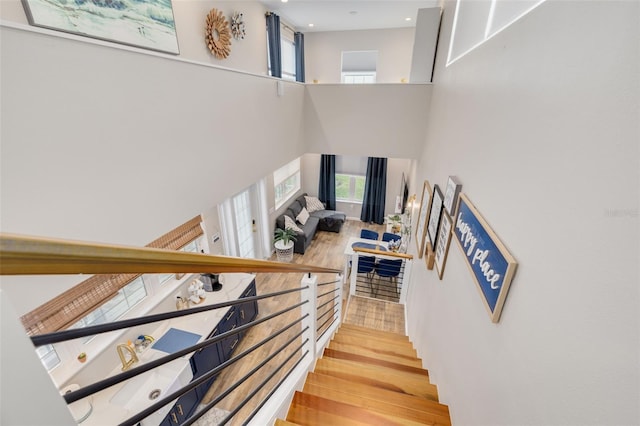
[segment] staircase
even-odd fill
[[[276,420],[276,426],[297,425],[367,425],[451,425],[448,406],[438,403],[437,387],[430,383],[427,370],[422,369],[421,362],[408,338],[401,335],[343,323],[324,352],[323,357],[317,360],[314,372],[309,372],[302,392],[296,391],[285,420]]]

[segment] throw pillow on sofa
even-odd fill
[[[322,210],[326,210],[322,202],[316,197],[309,196],[305,196],[305,198],[307,209],[309,213]]]
[[[309,217],[309,214],[306,208],[303,207],[301,211],[297,217],[295,219],[303,225],[305,225]]]
[[[284,217],[285,221],[285,229],[291,229],[299,233],[303,233],[303,230],[298,227],[294,220],[290,217],[285,215]]]

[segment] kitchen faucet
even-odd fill
[[[138,362],[138,358],[133,348],[127,344],[119,344],[117,347],[117,351],[119,356],[122,363],[122,371],[126,371],[136,362]],[[125,353],[122,351],[126,351],[130,353],[130,358],[127,362]]]

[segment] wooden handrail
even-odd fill
[[[390,251],[386,251],[371,249],[363,247],[353,247],[353,252],[359,252],[377,255],[381,255],[385,256],[401,258],[406,259],[413,259],[413,255],[409,254],[401,253]]]
[[[340,273],[340,270],[303,264],[297,264],[184,252],[168,250],[95,243],[9,234],[1,233],[0,238],[0,275],[41,275],[139,273],[215,273],[248,272],[287,273],[295,272]]]

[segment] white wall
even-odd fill
[[[492,324],[457,245],[452,242],[443,281],[419,262],[414,270],[408,305],[410,335],[450,411],[454,425],[640,425],[639,324],[639,127],[639,3],[603,1],[575,2],[549,1],[448,68],[443,67],[452,25],[454,2],[446,3],[425,149],[417,168],[417,185],[425,179],[444,186],[448,175],[458,175],[467,194],[519,263],[499,324]]]
[[[389,29],[352,31],[318,32],[305,33],[305,81],[310,83],[317,79],[320,84],[341,82],[341,67],[342,51],[367,51],[378,50],[377,83],[400,83],[402,79],[409,80],[410,75],[414,33],[414,28]]]
[[[180,58],[241,70],[257,74],[267,75],[268,71],[266,45],[266,27],[265,14],[266,10],[260,2],[252,1],[232,2],[234,1],[173,0],[172,4],[180,54]],[[239,40],[232,39],[230,55],[224,59],[216,59],[209,51],[204,39],[206,16],[212,8],[220,9],[229,22],[234,11],[242,12],[246,29],[246,38]],[[20,0],[0,0],[0,18],[6,21],[27,24],[25,12]]]
[[[391,158],[416,158],[421,154],[427,123],[425,111],[430,101],[432,87],[428,84],[411,84],[401,85],[389,84],[345,85],[339,84],[323,85],[307,84],[305,92],[304,133],[309,152],[323,154],[362,155]]]
[[[300,126],[289,124],[302,122],[304,85],[285,82],[284,97],[277,97],[275,80],[167,59],[161,55],[145,54],[1,26],[2,48],[1,95],[2,99],[1,156],[2,230],[8,232],[143,246],[160,235],[200,213],[205,213],[227,197],[249,186],[305,151]],[[69,284],[54,278],[51,285],[43,285],[16,310],[32,308],[48,300]],[[3,276],[3,287],[9,278]]]

